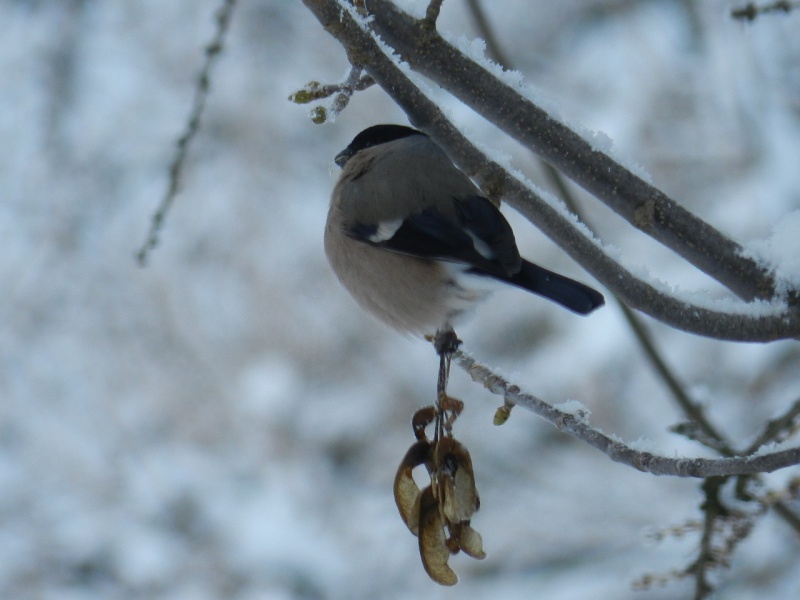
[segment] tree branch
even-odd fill
[[[763,431],[750,445],[744,452],[748,454],[756,451],[764,445],[785,439],[791,433],[793,428],[797,426],[797,421],[800,416],[800,399],[797,399],[787,411],[782,415],[766,423]]]
[[[725,476],[746,475],[768,472],[800,464],[800,447],[754,456],[713,459],[697,458],[669,458],[637,450],[591,427],[584,415],[565,412],[530,394],[524,393],[519,388],[478,362],[461,348],[453,354],[453,360],[470,375],[473,380],[482,384],[493,394],[503,397],[504,401],[527,408],[562,431],[600,450],[615,461],[655,475],[703,478]]]
[[[746,300],[773,298],[776,288],[774,277],[751,259],[742,256],[740,246],[692,214],[662,192],[628,170],[490,72],[467,57],[448,43],[437,33],[398,9],[389,0],[367,0],[365,4],[371,17],[369,26],[416,71],[431,79],[591,193],[632,224],[678,254]]]
[[[800,7],[800,3],[796,2],[791,2],[787,0],[781,0],[768,4],[759,6],[751,2],[741,8],[731,10],[731,17],[738,20],[753,22],[759,15],[774,12],[782,12],[786,14]]]
[[[411,123],[431,134],[445,149],[458,166],[470,176],[490,198],[503,199],[539,228],[600,281],[616,293],[626,304],[681,330],[714,338],[735,341],[769,341],[800,336],[800,314],[777,306],[767,306],[762,314],[756,314],[747,307],[740,313],[715,310],[674,297],[650,283],[642,281],[603,252],[596,241],[584,230],[577,227],[572,216],[567,214],[563,208],[545,200],[534,192],[528,184],[513,176],[483,154],[449,122],[436,104],[426,97],[364,27],[348,5],[332,0],[303,0],[326,30],[339,40],[345,48],[352,64],[364,68],[407,114]]]
[[[197,79],[192,107],[184,131],[176,143],[176,151],[169,168],[169,186],[151,219],[151,224],[146,239],[135,255],[140,266],[146,266],[150,251],[158,245],[160,233],[166,218],[180,190],[183,168],[188,154],[189,148],[200,128],[200,124],[210,90],[210,77],[212,69],[223,49],[224,42],[237,0],[222,0],[222,4],[216,15],[216,28],[214,37],[205,49],[205,61]]]

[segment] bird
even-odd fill
[[[331,267],[340,282],[362,308],[395,329],[411,335],[430,335],[449,328],[499,284],[508,284],[547,299],[575,313],[585,315],[604,305],[604,295],[590,287],[521,258],[511,226],[496,206],[486,198],[466,174],[457,168],[441,147],[422,131],[402,125],[380,124],[363,129],[334,159],[342,170],[332,192],[324,235],[324,248]]]

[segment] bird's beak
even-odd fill
[[[351,148],[349,147],[343,150],[335,156],[334,162],[341,168],[343,168],[347,162],[354,154]]]

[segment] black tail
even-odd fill
[[[585,315],[604,305],[604,298],[602,294],[588,286],[538,266],[523,259],[520,271],[514,275],[503,279],[509,283],[551,300],[574,312]]]

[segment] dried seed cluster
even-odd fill
[[[419,540],[420,555],[426,572],[436,582],[443,585],[455,585],[459,579],[448,563],[449,557],[463,550],[465,554],[478,559],[485,559],[481,537],[470,525],[470,519],[480,506],[471,459],[467,448],[452,436],[452,424],[463,408],[463,402],[445,395],[439,407],[430,406],[417,410],[411,422],[417,442],[410,447],[398,468],[394,483],[394,496],[400,514],[409,529]],[[413,477],[413,470],[423,464],[430,478],[431,484],[420,490]],[[428,439],[425,430],[430,423],[435,423],[435,434],[433,440]]]

